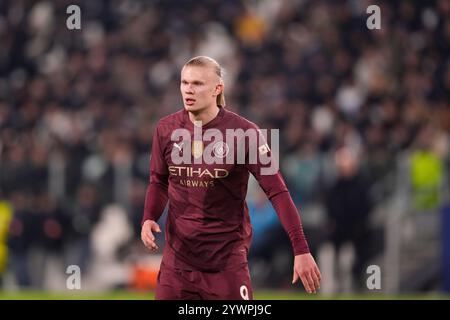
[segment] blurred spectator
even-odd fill
[[[123,264],[118,253],[124,245],[129,244],[133,230],[127,218],[127,213],[119,206],[113,204],[106,207],[102,210],[101,217],[98,224],[92,229],[92,236],[91,249],[93,253],[91,261],[91,266],[92,272],[88,273],[90,276],[89,281],[84,282],[89,290],[105,290],[123,287],[130,281],[131,273],[131,267]]]
[[[283,163],[283,168],[286,173],[286,180],[290,187],[290,191],[292,194],[294,202],[301,208],[313,202],[318,188],[321,171],[321,158],[316,149],[314,144],[310,142],[305,142],[300,148],[298,152],[287,157]]]
[[[28,196],[21,192],[15,192],[9,195],[12,203],[14,214],[10,225],[9,236],[9,247],[11,254],[11,265],[17,285],[20,287],[28,287],[32,286],[31,271],[31,267],[29,257],[31,248],[40,238],[37,228],[37,221],[36,216],[30,211],[30,200]]]
[[[354,262],[351,268],[355,288],[360,289],[365,284],[363,277],[368,259],[371,245],[370,240],[370,228],[369,221],[372,205],[369,193],[369,185],[360,171],[360,166],[358,158],[355,152],[351,149],[347,147],[342,147],[335,152],[335,161],[338,173],[336,180],[327,192],[325,201],[326,205],[328,221],[328,230],[330,235],[330,239],[334,245],[336,255],[339,257],[343,245],[348,243],[352,245],[354,254]],[[340,263],[334,263],[338,266],[337,271],[337,279],[344,279],[344,270],[340,270]],[[342,292],[342,281],[337,292]]]
[[[3,201],[0,193],[0,288],[2,287],[3,277],[7,268],[8,258],[8,250],[7,241],[9,228],[13,213],[12,208],[8,202]]]
[[[42,245],[47,252],[62,255],[63,246],[65,242],[65,237],[67,237],[67,229],[68,225],[67,216],[58,205],[55,199],[53,199],[47,192],[42,192],[37,195],[35,203],[34,210],[38,218],[41,235],[41,241]]]
[[[40,288],[50,289],[53,288],[62,288],[61,284],[54,284],[56,279],[66,271],[63,265],[64,259],[64,244],[66,243],[68,234],[68,216],[59,205],[55,199],[46,192],[38,192],[35,197],[32,211],[35,216],[39,235],[39,241],[35,245],[34,249],[37,249],[31,260],[33,267],[34,285]]]
[[[99,197],[96,188],[90,185],[81,185],[77,192],[77,200],[73,207],[73,210],[71,216],[71,230],[73,231],[71,243],[72,250],[71,255],[72,263],[78,265],[83,272],[88,272],[89,262],[91,255],[91,234],[93,229],[99,220],[101,207]]]
[[[413,193],[414,206],[416,210],[428,210],[437,209],[441,202],[441,191],[444,175],[444,171],[442,157],[443,153],[447,147],[447,141],[442,141],[439,136],[437,131],[429,126],[424,126],[419,133],[417,144],[417,148],[411,155],[411,168],[410,170]]]

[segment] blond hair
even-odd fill
[[[185,67],[190,66],[209,67],[213,68],[214,72],[218,75],[220,79],[220,83],[222,84],[222,91],[217,95],[216,100],[217,105],[224,107],[225,105],[225,97],[224,92],[223,81],[222,76],[223,78],[224,71],[218,62],[212,58],[207,56],[198,56],[189,60],[184,66]]]

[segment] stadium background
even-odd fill
[[[0,298],[90,297],[105,298],[151,298],[160,257],[147,253],[139,238],[153,128],[158,119],[183,107],[179,92],[179,71],[184,62],[194,55],[211,55],[226,69],[225,88],[227,107],[257,123],[262,128],[280,128],[280,167],[302,216],[305,231],[324,278],[321,291],[315,298],[448,297],[450,290],[450,215],[448,189],[450,110],[449,100],[450,84],[449,44],[450,38],[450,2],[445,0],[427,1],[309,1],[305,0],[153,1],[54,1],[0,0],[0,269],[1,287]],[[254,242],[249,257],[256,298],[307,299],[301,285],[291,286],[292,259],[290,245],[270,205],[255,182],[251,180],[248,199],[254,230]],[[81,7],[81,30],[68,30],[66,8],[73,3]],[[381,30],[368,30],[366,8],[374,3],[381,8]],[[81,290],[67,290],[68,265],[81,267]],[[369,264],[381,267],[381,290],[368,290]],[[157,237],[163,246],[163,234]]]

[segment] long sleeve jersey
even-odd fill
[[[270,165],[259,160],[259,156],[273,157],[272,152],[262,134],[257,134],[257,139],[235,137],[232,141],[226,139],[227,131],[240,129],[245,132],[255,131],[260,133],[258,126],[239,115],[220,106],[217,116],[200,129],[203,134],[220,131],[224,139],[220,141],[210,138],[199,141],[194,133],[195,125],[189,118],[188,112],[183,109],[162,119],[157,123],[153,138],[150,165],[150,179],[146,195],[143,222],[150,219],[157,222],[169,202],[166,226],[166,251],[173,253],[169,262],[183,268],[207,271],[216,271],[228,269],[246,262],[251,242],[252,230],[246,199],[249,173],[255,177],[275,209],[283,227],[290,239],[295,255],[310,252],[304,235],[300,217],[279,170],[270,174],[264,173],[262,169]],[[205,161],[194,161],[208,151],[211,157],[222,158],[222,162],[209,164]],[[187,163],[180,163],[173,156],[186,151],[190,151]],[[175,137],[174,132],[180,132],[180,128],[184,130],[184,137]],[[251,159],[251,150],[256,150],[256,161]],[[243,157],[239,160],[238,155],[243,153]]]

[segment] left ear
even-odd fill
[[[223,91],[223,85],[224,84],[220,83],[216,85],[215,90],[215,94],[218,95]]]

